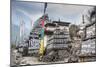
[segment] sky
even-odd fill
[[[32,24],[31,26],[32,22],[34,23],[37,19],[43,15],[44,7],[44,3],[35,2],[33,1],[34,2],[30,1],[32,2],[24,1],[12,1],[11,6],[12,23],[13,24],[19,26],[21,21],[24,21],[25,25],[25,27],[27,30],[31,30]],[[54,21],[56,20],[57,22],[60,18],[60,21],[69,22],[73,24],[81,24],[82,22],[82,15],[85,14],[83,15],[87,14],[87,11],[92,8],[94,7],[92,6],[77,5],[65,4],[60,4],[48,3],[47,6],[46,12],[51,20]]]

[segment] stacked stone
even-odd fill
[[[82,60],[79,61],[81,62],[88,61],[95,61],[96,51],[96,34],[95,30],[96,32],[95,25],[97,23],[94,22],[92,23],[86,24],[85,28],[84,28],[86,32],[85,33],[85,38],[83,39],[82,40],[81,52],[80,57]],[[91,60],[90,59],[91,57]],[[93,58],[93,59],[92,60],[92,58]]]
[[[70,37],[68,32],[66,32],[67,30],[65,29],[66,31],[61,31],[63,30],[57,29],[56,28],[53,34],[48,40],[48,44],[46,49],[46,53],[45,57],[47,57],[47,60],[52,62],[59,61],[64,61],[66,57],[67,58],[68,57],[68,53],[67,49],[69,44],[70,44]],[[45,59],[46,61],[46,58]]]

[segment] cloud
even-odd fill
[[[38,18],[42,16],[43,10],[44,9],[40,7],[45,7],[43,6],[44,4],[43,3],[39,3],[27,2],[13,2],[12,5],[12,11],[19,15],[24,15],[24,18],[26,16],[28,18],[32,21],[35,22]]]
[[[63,15],[70,15],[82,13],[84,12],[84,10],[90,9],[92,6],[79,5],[75,5],[65,4],[48,4],[48,6],[47,11],[53,13],[53,14],[56,13]]]
[[[29,2],[25,2],[21,1],[21,3],[19,0],[18,2],[14,2],[13,1],[12,6],[15,10],[16,8],[21,9],[30,13],[36,13],[43,12],[43,8],[44,6],[43,5],[45,4],[41,3]]]
[[[81,15],[86,13],[88,9],[89,11],[89,9],[93,7],[91,6],[77,5],[63,4],[48,4],[47,11],[47,12],[52,19],[53,17],[53,20],[57,20],[57,17],[59,19],[60,18],[65,21],[70,20],[71,21],[76,20],[74,21],[79,20],[79,18]]]
[[[59,18],[63,21],[67,21],[66,22],[68,21],[72,23],[77,22],[75,23],[79,23],[81,20],[81,18],[80,18],[82,14],[86,14],[87,10],[89,10],[89,9],[93,7],[91,6],[77,5],[62,4],[58,4],[48,3],[47,8],[46,14],[47,12],[51,20],[58,20]],[[34,23],[41,15],[42,17],[44,7],[44,3],[29,2],[15,2],[17,3],[13,3],[13,7],[15,10],[16,8],[18,12],[20,12],[31,19],[31,21],[32,19]]]
[[[42,16],[42,14],[40,13],[35,13],[37,14],[31,13],[30,13],[21,9],[17,9],[17,11],[21,12],[23,14],[28,17],[31,21],[35,22],[38,18]]]

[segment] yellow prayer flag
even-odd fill
[[[39,53],[41,55],[43,55],[44,51],[44,42],[43,38],[40,42],[40,46]]]

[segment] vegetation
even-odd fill
[[[21,55],[26,56],[28,55],[28,47],[23,47],[23,54]]]
[[[96,22],[96,7],[92,8],[91,10],[89,10],[87,15],[86,16],[88,21],[92,23],[92,22]]]
[[[72,24],[69,28],[69,34],[71,39],[73,40],[73,37],[77,37],[77,32],[79,31],[79,27],[78,26],[73,24],[73,26]]]
[[[11,44],[11,49],[14,48],[12,49],[16,49],[16,45],[15,44]]]

